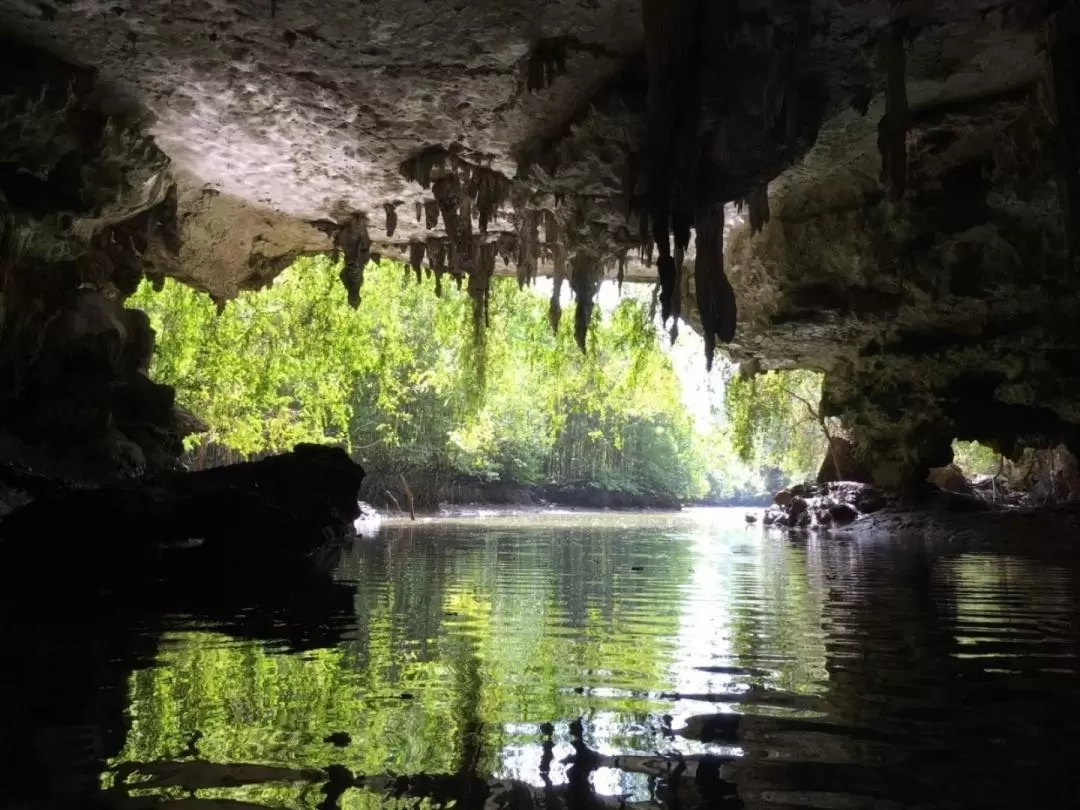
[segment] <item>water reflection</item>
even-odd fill
[[[303,650],[237,636],[246,619],[239,606],[230,624],[179,616],[168,621],[155,660],[128,678],[126,734],[102,778],[102,801],[117,807],[364,807],[404,805],[620,807],[916,807],[935,808],[1058,807],[1079,795],[1071,717],[1080,717],[1076,561],[930,547],[917,538],[883,538],[862,542],[798,541],[743,526],[740,513],[708,511],[675,516],[575,515],[385,525],[344,559],[338,575],[353,604],[315,623],[345,637],[328,647]]]

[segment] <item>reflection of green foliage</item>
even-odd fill
[[[807,578],[806,552],[782,543],[760,545],[751,557],[731,555],[728,544],[746,544],[745,530],[696,525],[696,546],[685,541],[690,522],[670,530],[649,521],[626,525],[587,527],[557,524],[478,529],[475,524],[398,530],[361,548],[342,570],[356,585],[357,633],[334,649],[291,655],[205,633],[184,633],[168,638],[157,667],[133,674],[130,686],[131,731],[117,763],[175,759],[197,729],[199,757],[218,763],[253,763],[296,768],[341,764],[362,775],[498,771],[506,748],[536,742],[535,731],[523,732],[514,725],[604,716],[597,745],[650,754],[656,741],[641,730],[647,717],[670,711],[673,705],[654,696],[681,688],[687,663],[697,667],[722,654],[731,665],[775,669],[765,686],[802,693],[817,691],[825,675],[820,585]],[[199,796],[238,799],[284,807],[312,807],[311,786],[264,785],[200,790]],[[684,636],[684,627],[700,613],[704,599],[716,616],[698,636]],[[344,797],[342,807],[374,807],[382,797],[353,790]],[[332,748],[322,738],[340,730],[352,736],[348,748]],[[769,712],[773,709],[740,704],[740,710]]]
[[[177,388],[178,400],[209,423],[208,440],[244,455],[285,449],[299,441],[337,440],[352,446],[374,470],[441,469],[521,482],[591,482],[614,489],[694,495],[704,491],[704,478],[691,421],[681,401],[679,383],[643,302],[628,296],[605,318],[596,312],[586,355],[575,346],[572,318],[565,318],[557,335],[549,330],[546,299],[508,279],[494,279],[491,295],[491,326],[478,342],[470,325],[471,301],[448,283],[440,300],[428,284],[403,283],[404,268],[388,262],[368,268],[361,307],[349,309],[334,266],[326,257],[300,259],[267,290],[242,294],[218,316],[210,299],[169,280],[160,294],[144,284],[130,302],[147,312],[160,338],[151,373]]]

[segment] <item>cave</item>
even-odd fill
[[[207,542],[206,567],[229,566],[237,527],[254,526],[284,548],[297,533],[311,546],[351,527],[362,470],[341,452],[302,446],[288,456],[191,475],[179,464],[185,440],[205,426],[148,372],[157,337],[144,313],[125,304],[141,282],[173,279],[202,291],[222,309],[241,292],[265,288],[299,257],[328,254],[342,258],[341,280],[352,308],[380,306],[364,292],[365,267],[384,256],[411,266],[419,283],[463,282],[473,302],[476,329],[488,321],[492,277],[553,278],[552,323],[560,321],[558,291],[565,281],[574,293],[577,340],[582,348],[599,284],[614,279],[656,284],[662,318],[704,338],[703,376],[721,351],[750,373],[805,368],[824,375],[820,414],[841,423],[854,477],[890,493],[913,490],[953,460],[953,440],[981,442],[1020,465],[1037,454],[1080,455],[1080,9],[1070,0],[943,0],[934,4],[877,0],[615,0],[520,2],[229,0],[222,2],[0,0],[0,484],[23,509],[1,525],[13,565],[40,566],[54,545],[104,575],[131,558],[164,576],[169,552],[142,547],[148,531],[170,548],[196,536]],[[115,535],[108,561],[84,559],[73,536],[85,522]],[[168,601],[137,594],[153,615],[184,608],[181,585]],[[280,483],[298,477],[310,483],[295,492]]]
[[[11,2],[0,6],[5,29],[3,104],[5,124],[0,171],[3,217],[3,439],[7,458],[44,474],[91,482],[171,468],[183,438],[200,424],[145,374],[154,339],[143,318],[122,303],[141,278],[177,278],[224,304],[241,290],[264,287],[297,256],[339,251],[350,302],[361,306],[364,264],[383,255],[465,279],[481,311],[493,273],[569,281],[583,328],[599,280],[616,277],[659,284],[663,315],[687,323],[707,340],[703,372],[717,346],[752,369],[809,368],[826,374],[824,410],[841,419],[877,484],[902,487],[945,463],[951,437],[993,442],[1009,456],[1056,443],[1078,450],[1075,312],[1075,114],[1071,53],[1077,22],[1070,4],[954,2],[932,12],[886,3],[740,3],[722,12],[692,2],[661,9],[606,1],[541,19],[520,8],[468,12],[442,36],[447,9],[431,4],[411,24],[380,12],[357,19],[349,5],[231,3],[173,15],[161,4],[115,4],[107,9]]]

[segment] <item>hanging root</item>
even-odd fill
[[[711,370],[717,341],[727,343],[734,339],[737,313],[734,291],[724,271],[723,241],[724,215],[723,205],[715,204],[698,217],[696,224],[696,255],[695,275],[697,302],[702,323],[707,369]]]

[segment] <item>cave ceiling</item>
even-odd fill
[[[342,251],[350,301],[359,304],[364,263],[381,254],[445,273],[465,274],[480,306],[491,274],[552,275],[587,301],[603,276],[661,283],[661,306],[753,368],[809,366],[832,374],[826,393],[834,411],[868,413],[875,437],[897,401],[896,389],[872,393],[892,372],[917,379],[906,409],[930,413],[955,433],[1001,432],[999,422],[1038,406],[1037,430],[1071,430],[1080,420],[1074,383],[1059,371],[1080,358],[1076,335],[1074,213],[1080,202],[1080,104],[1073,81],[1080,55],[1076,4],[1054,0],[746,0],[724,3],[701,0],[111,0],[0,0],[0,25],[10,41],[0,91],[6,120],[0,155],[0,190],[25,254],[78,260],[79,244],[98,239],[153,211],[162,224],[121,275],[175,276],[224,301],[245,288],[260,288],[299,254]],[[973,420],[949,403],[963,378],[1007,411]],[[49,62],[38,81],[17,48],[36,48],[71,64]],[[78,128],[90,112],[104,120],[91,137]]]

